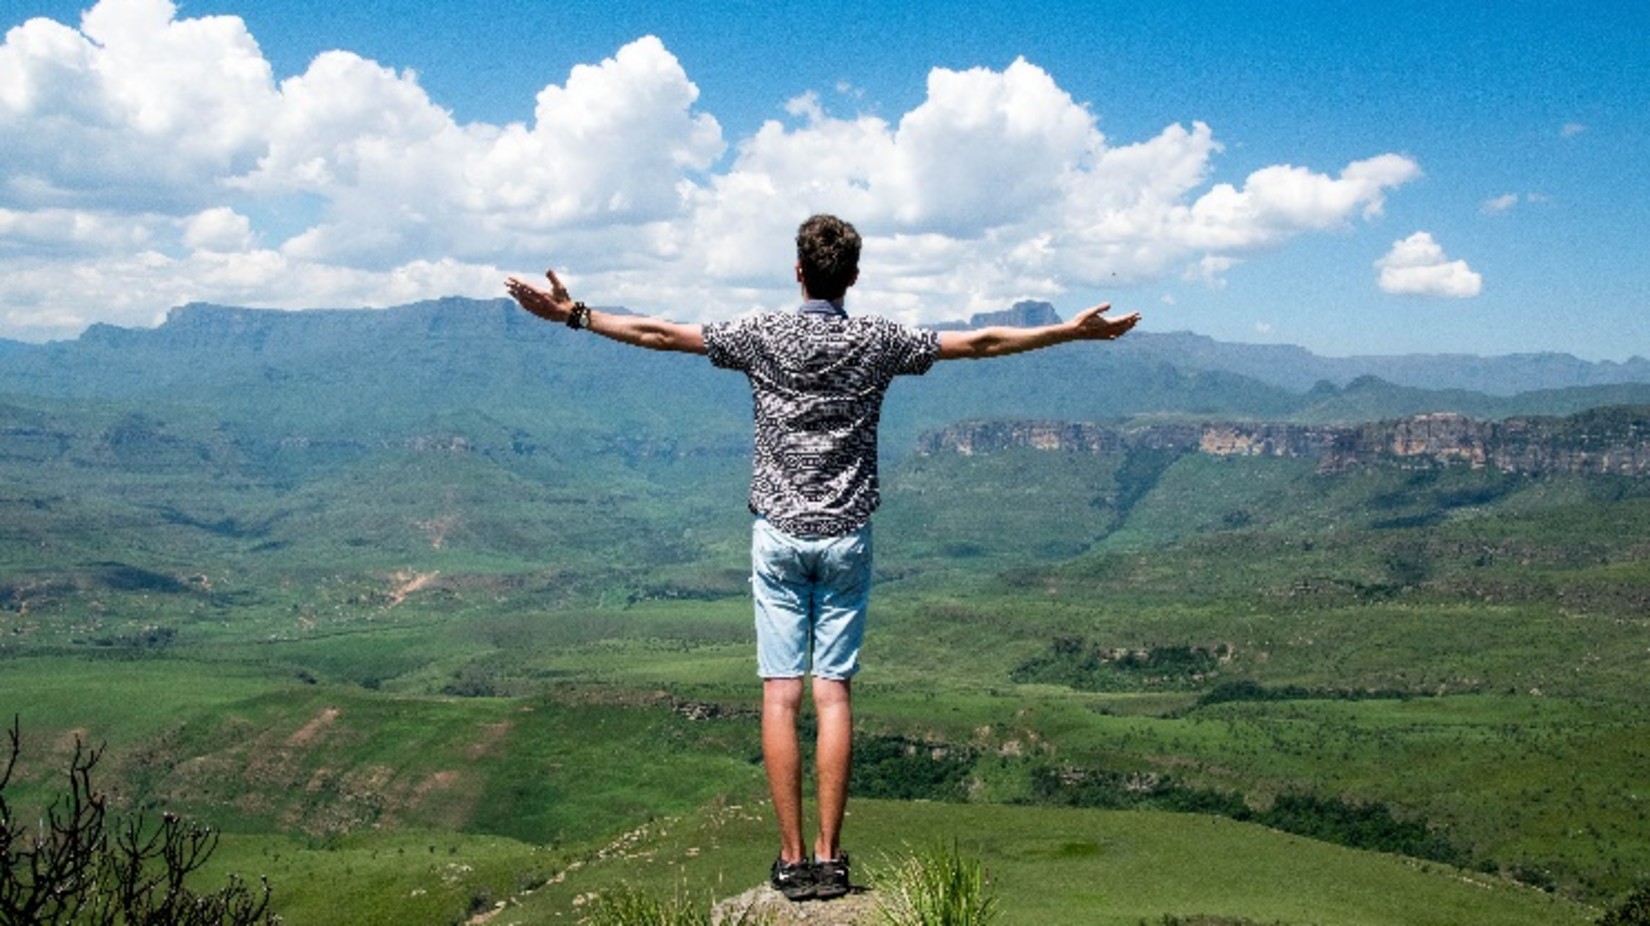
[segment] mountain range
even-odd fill
[[[387,309],[283,311],[192,304],[173,309],[163,324],[149,330],[93,325],[76,340],[36,344],[0,341],[0,395],[213,405],[225,419],[290,424],[316,436],[401,430],[445,409],[484,409],[504,420],[553,418],[570,425],[599,423],[716,444],[747,429],[743,384],[689,357],[635,355],[623,347],[546,325],[507,301],[446,298]],[[1562,354],[1321,357],[1298,347],[1228,343],[1193,334],[1137,331],[1114,344],[1073,346],[984,364],[945,364],[916,388],[898,387],[891,393],[884,429],[897,453],[906,450],[919,432],[963,419],[1009,417],[1102,420],[1144,415],[1344,423],[1449,411],[1479,418],[1570,413],[1593,406],[1650,403],[1650,362],[1639,356],[1624,362],[1590,362]],[[1026,302],[949,326],[1048,322],[1059,317],[1048,303]]]

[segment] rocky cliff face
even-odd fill
[[[1560,473],[1650,476],[1650,406],[1599,409],[1566,417],[1526,417],[1484,422],[1453,413],[1435,413],[1353,426],[1320,426],[1274,423],[1214,423],[1156,426],[1120,431],[1089,423],[1038,421],[997,421],[967,422],[924,434],[919,440],[918,453],[975,455],[1022,449],[1102,454],[1137,449],[1165,450],[1221,456],[1262,456],[1313,460],[1325,473],[1371,465],[1459,465],[1528,474]]]
[[[925,455],[952,453],[968,456],[988,454],[1014,448],[1101,454],[1117,452],[1127,448],[1121,434],[1091,423],[1043,421],[984,421],[965,423],[926,433],[919,438],[918,452]]]

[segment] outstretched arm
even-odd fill
[[[682,324],[652,317],[625,315],[588,309],[586,328],[595,333],[619,342],[655,350],[705,354],[706,350],[700,325]],[[504,284],[511,297],[527,311],[548,321],[566,324],[577,306],[552,269],[545,274],[551,285],[547,289],[517,277],[509,277]]]
[[[1113,340],[1132,329],[1141,318],[1138,312],[1113,318],[1103,315],[1110,307],[1109,303],[1088,308],[1070,320],[1057,324],[1035,327],[996,326],[962,331],[945,331],[940,333],[940,360],[963,359],[982,359],[1020,353],[1078,340]]]

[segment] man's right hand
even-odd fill
[[[534,315],[552,322],[567,323],[575,305],[564,285],[559,280],[552,269],[545,271],[550,284],[548,289],[514,276],[508,277],[504,284],[510,296],[524,309]]]

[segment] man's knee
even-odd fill
[[[814,678],[813,683],[813,700],[817,710],[822,710],[847,707],[851,701],[851,680],[845,679]]]
[[[794,712],[800,708],[803,692],[803,680],[799,678],[764,678],[763,693],[764,707],[772,709],[786,709]]]

